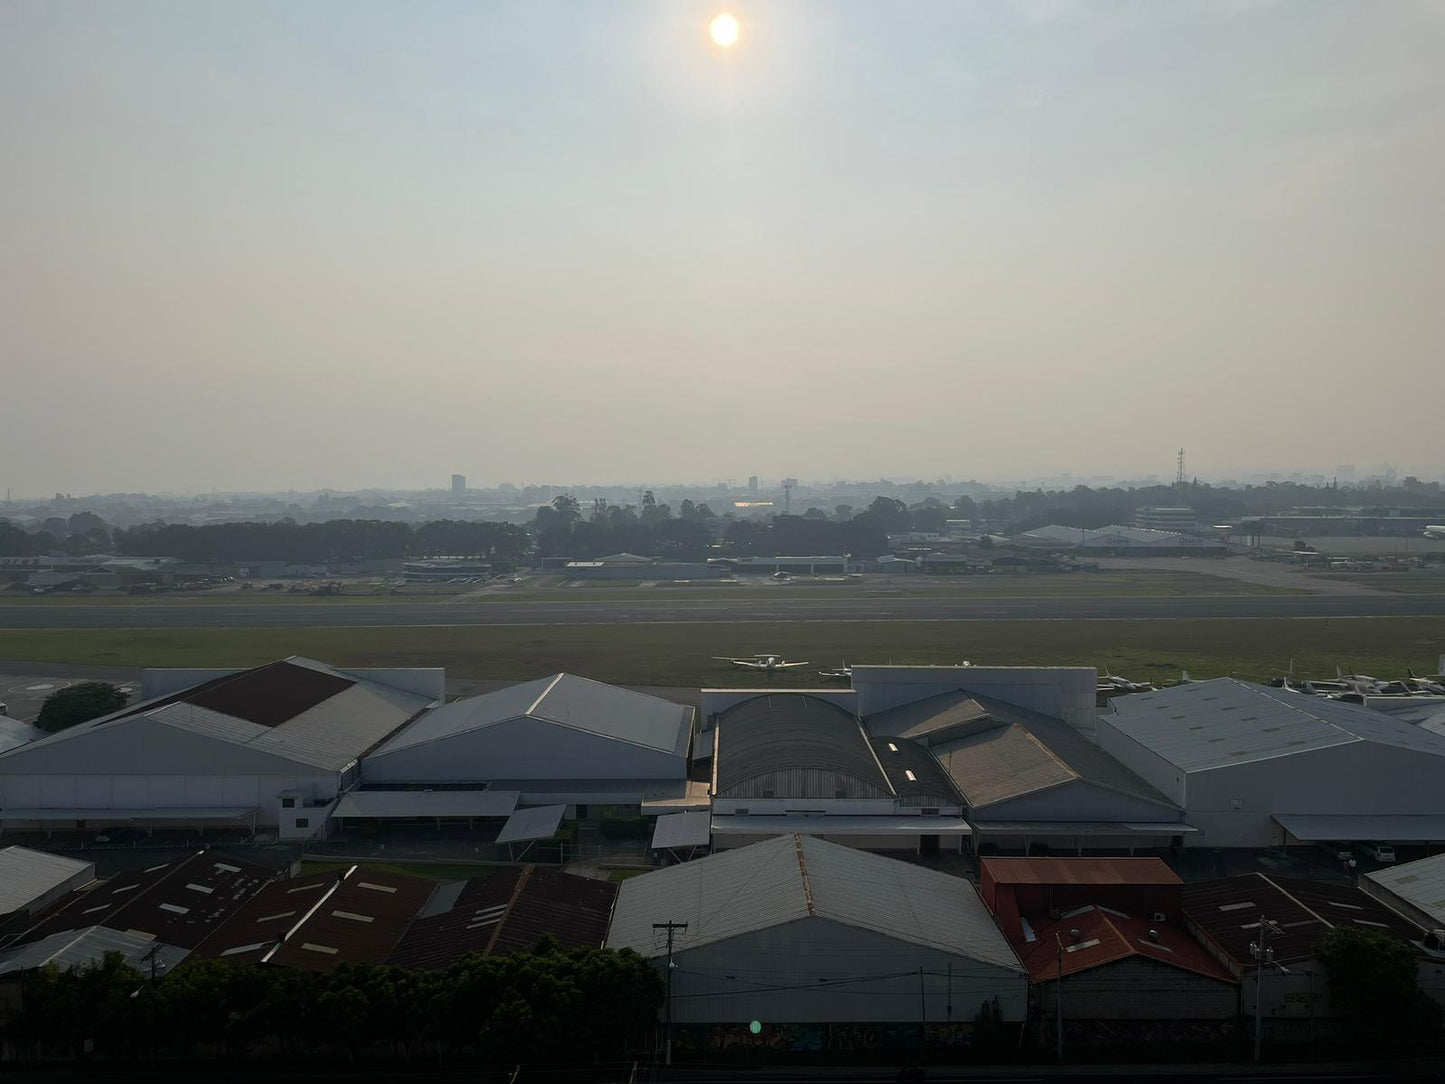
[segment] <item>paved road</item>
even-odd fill
[[[1380,595],[1360,596],[1302,596],[1280,595],[1038,599],[1034,598],[959,599],[951,598],[690,600],[684,601],[611,601],[607,600],[496,602],[466,606],[402,602],[336,605],[301,603],[286,606],[219,603],[210,606],[150,604],[132,606],[32,605],[0,606],[0,629],[97,629],[246,628],[626,624],[645,622],[810,622],[876,620],[938,620],[1138,618],[1245,618],[1445,616],[1445,595]]]

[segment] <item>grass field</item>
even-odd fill
[[[424,863],[358,862],[302,861],[299,871],[301,875],[331,872],[348,869],[353,865],[378,872],[421,877],[441,881],[453,881],[486,877],[495,872],[496,867],[487,865]]]
[[[1403,673],[1405,666],[1432,674],[1445,647],[1445,622],[1433,617],[1410,618],[1046,620],[809,622],[367,628],[0,631],[0,660],[119,666],[252,666],[296,653],[345,666],[445,666],[451,676],[521,681],[563,670],[612,683],[656,686],[804,687],[821,683],[813,668],[848,663],[949,664],[1092,665],[1139,678],[1168,679],[1187,668],[1195,678],[1228,675],[1260,680],[1282,673],[1294,658],[1297,676],[1333,677],[1337,665],[1385,677]],[[814,665],[770,678],[729,668],[709,656],[745,654],[772,650]]]
[[[1423,571],[1364,573],[1312,574],[1309,578],[1357,584],[1378,590],[1400,593],[1445,594],[1445,570],[1439,571]]]

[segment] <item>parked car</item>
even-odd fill
[[[1397,860],[1392,844],[1380,842],[1365,842],[1358,845],[1359,850],[1364,856],[1381,863],[1393,863]]]
[[[1337,861],[1342,862],[1349,862],[1355,854],[1348,844],[1340,842],[1322,842],[1318,844],[1319,848],[1327,853]]]

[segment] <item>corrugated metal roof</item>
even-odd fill
[[[661,816],[657,818],[651,843],[652,849],[700,846],[708,844],[711,838],[711,814],[706,811],[690,811]]]
[[[871,738],[874,752],[892,787],[903,804],[916,807],[962,805],[962,799],[952,780],[927,747],[906,738],[885,738]]]
[[[1224,677],[1116,699],[1116,714],[1100,717],[1100,725],[1114,728],[1185,772],[1200,771],[1352,743],[1368,741],[1445,757],[1445,737],[1376,711],[1354,705]]]
[[[1134,956],[1232,984],[1237,979],[1184,930],[1162,923],[1155,923],[1111,909],[1090,905],[1071,910],[1065,918],[1033,924],[1034,939],[1015,945],[1034,982],[1043,981],[1096,968]]]
[[[170,970],[188,955],[188,949],[161,943],[142,935],[93,926],[84,929],[63,931],[33,942],[0,953],[0,975],[52,965],[64,969],[97,967],[108,953],[120,953],[127,964],[147,972],[151,965],[149,957],[154,952],[157,973]]]
[[[843,787],[854,796],[891,798],[895,795],[857,719],[843,708],[812,695],[783,693],[763,695],[744,700],[720,714],[716,723],[718,735],[716,774],[718,795],[741,794],[750,782],[775,773],[800,772],[816,773],[817,779],[829,778],[827,785],[817,781],[810,789],[818,793],[779,793],[777,797],[837,797],[831,777],[842,777]]]
[[[432,702],[427,698],[374,680],[345,677],[324,664],[294,656],[286,661],[216,678],[197,686],[125,708],[109,716],[55,733],[28,745],[0,753],[0,758],[23,756],[36,747],[82,740],[99,728],[122,727],[141,718],[328,771],[340,771]],[[229,700],[219,692],[245,678],[241,693]],[[229,714],[221,709],[229,705],[253,718]],[[296,710],[294,715],[281,719],[282,710]],[[288,687],[293,683],[299,688],[294,695]],[[320,691],[331,691],[318,701]]]
[[[931,750],[961,791],[971,810],[1076,780],[1079,776],[1020,725],[999,723],[979,733],[934,745]]]
[[[8,846],[0,850],[0,916],[25,908],[37,899],[70,882],[74,878],[85,875],[87,881],[94,878],[94,867],[91,863],[17,846]]]
[[[1183,886],[1185,916],[1224,952],[1241,965],[1250,962],[1249,943],[1257,939],[1261,917],[1278,927],[1269,942],[1279,964],[1309,958],[1319,937],[1332,927],[1351,925],[1388,932],[1414,942],[1422,933],[1404,918],[1366,894],[1350,886],[1283,878],[1259,873]]]
[[[397,818],[426,817],[493,817],[508,816],[514,811],[519,795],[518,790],[403,790],[393,791],[361,790],[349,792],[340,799],[333,813],[334,817]]]
[[[1438,927],[1445,927],[1445,853],[1421,860],[1372,872],[1364,875],[1385,890],[1432,918]]]
[[[1180,885],[1183,881],[1158,858],[1066,858],[984,857],[979,862],[997,884],[1066,885]]]
[[[934,742],[942,740],[956,731],[965,732],[974,725],[990,726],[988,713],[971,695],[961,690],[953,690],[872,714],[864,719],[868,732],[875,737],[893,736]]]
[[[822,816],[802,814],[764,815],[739,815],[719,814],[712,818],[712,833],[722,835],[766,835],[799,833],[807,835],[848,837],[862,835],[936,835],[950,837],[971,834],[975,826],[960,817],[923,815],[834,815]]]
[[[1021,966],[968,880],[803,835],[787,835],[630,879],[621,885],[607,946],[632,949],[652,959],[665,953],[665,937],[651,926],[655,922],[682,921],[689,927],[676,935],[675,952],[814,916],[1021,972]]]
[[[505,843],[552,838],[556,833],[567,807],[561,804],[528,808],[516,811],[508,818],[494,842]]]
[[[377,750],[377,756],[463,734],[488,726],[526,717],[684,757],[691,741],[693,708],[662,699],[568,674],[561,674],[453,702],[428,712]]]

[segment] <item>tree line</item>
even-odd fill
[[[171,973],[153,979],[112,952],[96,967],[63,971],[52,965],[25,976],[20,1002],[0,1024],[0,1033],[20,1060],[74,1059],[83,1056],[117,1060],[269,1057],[347,1059],[462,1059],[502,1065],[607,1061],[651,1050],[665,987],[650,962],[630,950],[564,949],[546,936],[531,951],[499,956],[468,955],[444,970],[422,971],[386,966],[344,965],[327,974],[206,959],[188,960]]]

